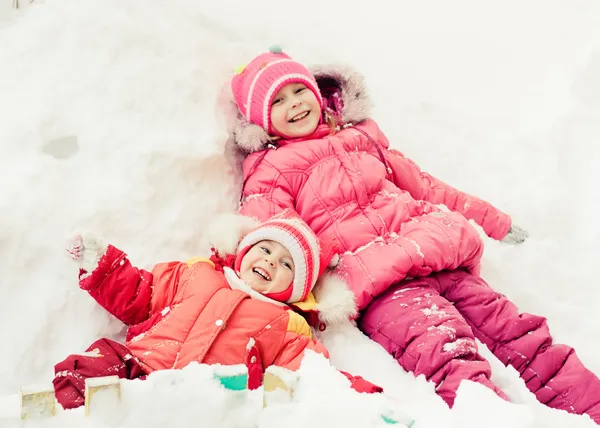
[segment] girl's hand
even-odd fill
[[[90,273],[98,266],[98,262],[104,253],[106,252],[107,246],[101,238],[91,233],[76,233],[68,240],[66,251],[72,260],[75,261],[79,268],[89,273]]]
[[[529,237],[529,233],[525,230],[518,226],[513,224],[510,229],[508,233],[500,242],[511,244],[519,244],[525,241]]]

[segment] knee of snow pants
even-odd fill
[[[85,379],[89,378],[116,375],[120,378],[132,379],[145,377],[145,373],[133,356],[125,346],[108,339],[101,339],[96,341],[81,354],[73,354],[54,366],[55,376],[53,383],[57,401],[66,409],[76,408],[84,404]]]
[[[571,347],[553,343],[545,318],[527,313],[519,313],[518,307],[505,296],[495,291],[481,278],[462,271],[438,273],[441,294],[454,305],[471,327],[476,338],[485,343],[503,364],[513,366],[519,373],[529,390],[534,393],[539,401],[551,407],[577,414],[587,414],[600,424],[600,381],[597,376],[585,367]]]
[[[453,404],[458,387],[461,381],[466,379],[483,384],[495,391],[498,395],[506,399],[505,394],[490,381],[491,368],[488,362],[479,355],[476,342],[470,327],[453,305],[440,295],[438,281],[434,276],[406,281],[390,289],[375,299],[364,311],[359,321],[359,326],[369,337],[383,346],[401,365],[405,370],[413,372],[417,376],[422,374],[429,380],[436,384],[436,391],[449,405]]]

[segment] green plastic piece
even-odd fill
[[[382,419],[388,424],[398,424],[398,421],[392,419],[382,415]]]
[[[242,391],[248,388],[247,387],[248,376],[245,372],[244,374],[235,375],[231,376],[220,376],[215,373],[215,378],[219,380],[223,387],[229,390],[236,391]]]
[[[390,424],[398,424],[399,422],[383,415],[381,416],[385,423]],[[408,426],[410,428],[412,427],[415,421],[414,420],[410,420],[410,422],[405,426]]]

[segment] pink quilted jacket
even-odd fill
[[[511,227],[510,217],[486,202],[457,190],[424,172],[413,162],[398,151],[389,148],[389,142],[373,120],[367,119],[369,104],[362,78],[354,72],[337,68],[313,70],[330,110],[347,126],[331,136],[324,124],[314,134],[301,140],[277,141],[276,149],[264,148],[265,136],[253,125],[236,122],[232,130],[237,144],[248,155],[243,162],[244,185],[241,213],[262,220],[286,208],[294,208],[319,236],[336,241],[340,257],[337,272],[352,291],[359,311],[391,285],[408,277],[425,276],[433,272],[461,268],[477,273],[483,248],[482,240],[469,219],[479,224],[490,237],[501,240]],[[439,208],[442,203],[451,211]]]

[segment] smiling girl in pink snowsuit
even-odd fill
[[[458,386],[465,379],[484,384],[506,399],[505,395],[490,379],[490,365],[478,352],[475,337],[484,343],[504,364],[513,366],[537,399],[548,406],[579,414],[587,414],[600,424],[600,380],[582,364],[572,348],[553,343],[545,318],[522,313],[504,296],[494,291],[479,275],[483,241],[468,220],[473,220],[493,239],[516,243],[526,239],[526,232],[512,224],[510,217],[487,202],[457,190],[423,171],[412,161],[390,147],[388,140],[369,115],[369,100],[361,75],[345,68],[315,68],[310,71],[276,48],[240,68],[231,81],[232,99],[231,135],[244,156],[241,213],[264,220],[285,209],[293,209],[308,223],[318,236],[337,243],[340,258],[337,273],[345,280],[314,292],[336,297],[339,304],[336,312],[320,315],[320,321],[325,324],[356,317],[362,331],[385,348],[404,368],[435,383],[437,392],[449,405],[453,404]],[[442,203],[449,211],[439,208]]]

